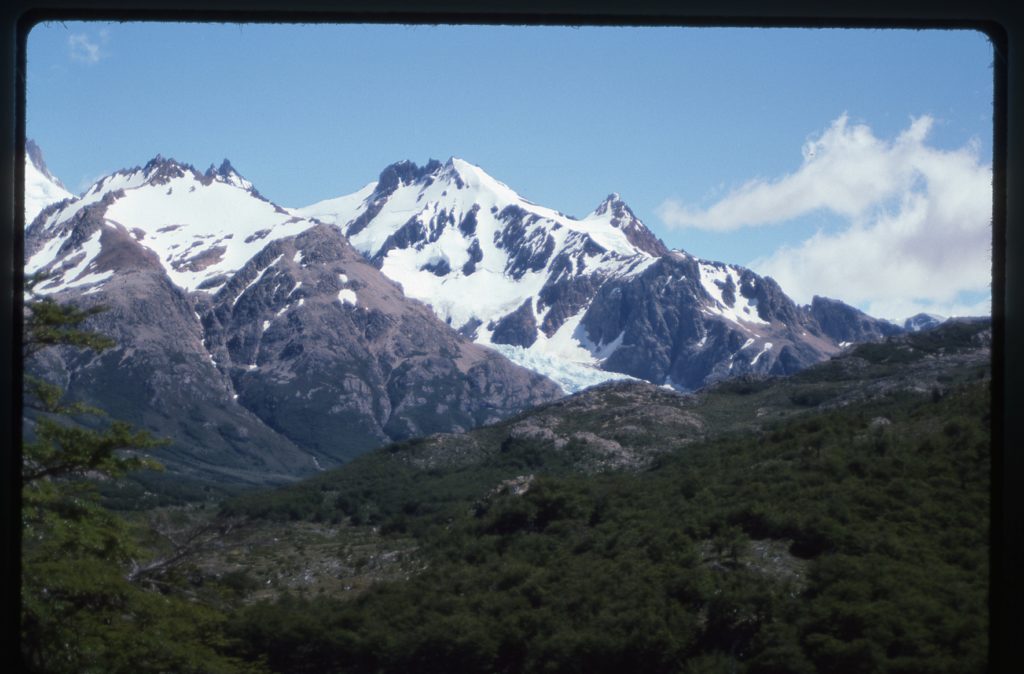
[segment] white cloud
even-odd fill
[[[828,234],[821,232],[797,245],[786,245],[749,264],[754,270],[775,278],[796,301],[809,302],[813,294],[839,298],[879,317],[900,318],[922,310],[947,315],[988,314],[988,300],[977,300],[991,291],[991,168],[981,164],[974,143],[953,151],[940,150],[925,144],[933,119],[920,116],[892,142],[880,141],[866,125],[850,126],[844,114],[819,138],[805,144],[803,163],[797,171],[774,181],[753,181],[735,190],[706,210],[691,209],[674,202],[664,202],[659,213],[667,225],[724,231],[783,222],[817,210],[829,210],[847,221],[844,230]]]
[[[104,47],[110,37],[106,30],[101,30],[96,38],[84,33],[71,34],[68,38],[69,55],[70,59],[91,65],[96,63],[107,56]]]

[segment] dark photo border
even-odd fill
[[[19,601],[21,324],[22,316],[23,204],[25,109],[25,51],[28,32],[36,22],[65,20],[259,22],[303,22],[465,24],[812,27],[938,29],[965,28],[985,32],[993,44],[994,110],[993,149],[993,356],[990,671],[1024,671],[1017,631],[1010,626],[1021,600],[1021,540],[1024,529],[1019,494],[1024,446],[1024,386],[1024,190],[1024,38],[1019,11],[1009,0],[957,0],[915,1],[841,0],[825,2],[806,0],[695,0],[672,2],[660,0],[537,0],[488,3],[453,0],[426,3],[402,0],[8,0],[0,10],[3,18],[0,72],[4,94],[0,136],[0,207],[4,216],[0,238],[0,275],[4,289],[0,297],[0,350],[5,354],[0,365],[0,427],[4,435],[1,495],[4,577],[2,596],[9,662],[18,654]]]

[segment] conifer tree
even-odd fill
[[[25,670],[39,672],[231,672],[252,670],[222,653],[227,644],[222,634],[223,616],[214,610],[139,587],[128,580],[143,554],[124,520],[101,505],[95,486],[98,480],[116,479],[136,470],[161,468],[159,464],[141,453],[162,443],[148,433],[108,417],[100,410],[80,402],[67,403],[61,388],[36,376],[25,376],[26,439],[22,448],[22,498],[21,651]],[[48,347],[71,347],[99,352],[115,344],[107,337],[87,328],[86,320],[104,310],[103,306],[82,309],[36,293],[41,277],[28,279],[22,354],[27,362]]]

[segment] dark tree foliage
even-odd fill
[[[161,443],[149,435],[122,422],[107,420],[101,411],[81,403],[64,403],[61,389],[36,377],[26,377],[25,402],[29,425],[22,451],[22,498],[21,653],[25,670],[39,672],[230,672],[255,670],[222,654],[227,644],[221,628],[225,617],[212,609],[143,589],[126,578],[143,553],[126,522],[100,505],[96,490],[96,480],[112,480],[139,469],[158,469],[160,465],[138,453]],[[111,340],[86,328],[84,322],[103,308],[80,309],[34,294],[40,278],[29,279],[23,354],[29,359],[44,348],[64,346],[100,351],[113,345]]]
[[[58,302],[47,296],[40,296],[35,289],[46,280],[45,276],[37,275],[25,280],[25,292],[31,297],[27,303],[22,344],[23,357],[27,359],[42,349],[52,346],[70,346],[100,351],[114,345],[113,340],[101,334],[84,328],[83,324],[91,317],[106,310],[100,305],[84,309],[68,304]]]
[[[989,391],[985,381],[960,385],[938,398],[926,393],[897,393],[831,410],[809,412],[752,433],[734,434],[686,447],[645,472],[580,476],[554,466],[540,469],[525,494],[485,494],[496,481],[488,466],[416,472],[383,451],[312,482],[228,505],[229,512],[260,512],[262,517],[361,518],[417,538],[424,570],[404,581],[380,583],[354,600],[325,596],[256,603],[232,615],[230,629],[246,658],[260,659],[278,672],[748,672],[752,673],[865,672],[979,672],[986,671],[989,424]],[[494,461],[513,461],[514,449]]]

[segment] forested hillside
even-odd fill
[[[533,441],[508,431],[562,410],[561,424],[618,431],[624,446],[629,418],[651,409],[658,392],[622,384],[589,391],[586,404],[570,400],[474,434],[477,448],[452,465],[431,460],[444,439],[396,446],[303,485],[229,502],[223,512],[293,525],[305,520],[334,528],[338,540],[369,527],[379,555],[363,539],[362,555],[342,556],[336,574],[360,579],[339,592],[324,590],[326,580],[295,583],[275,576],[276,592],[232,615],[229,629],[248,658],[264,656],[274,671],[545,671],[952,672],[985,671],[987,650],[989,467],[989,400],[984,326],[965,324],[864,348],[789,380],[732,382],[695,397],[676,396],[679,417],[648,424],[634,445],[678,442],[640,467],[595,469],[593,456],[605,456],[598,442],[555,444],[564,427],[541,422]],[[627,414],[604,426],[616,409]]]

